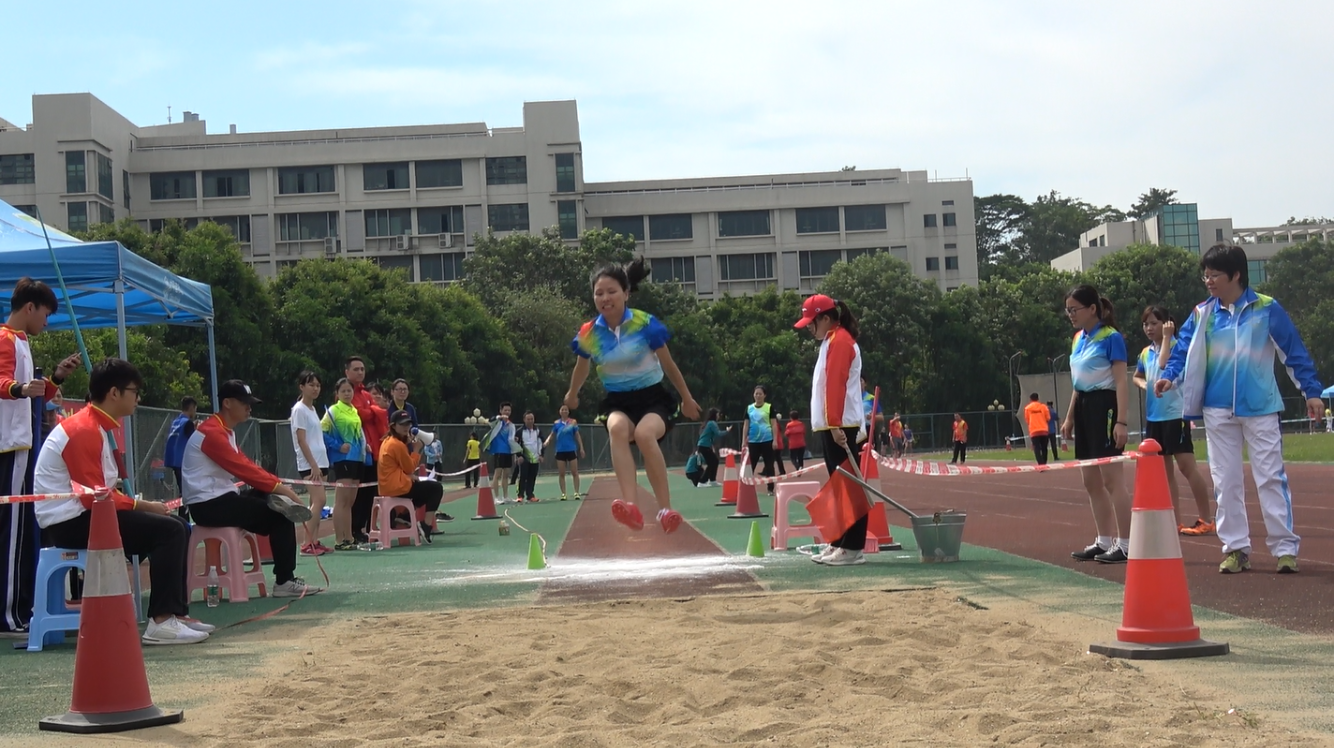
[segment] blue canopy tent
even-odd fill
[[[84,242],[40,222],[0,199],[0,298],[8,298],[18,280],[25,276],[44,281],[55,291],[61,310],[49,318],[48,329],[73,329],[73,316],[80,328],[117,328],[120,357],[128,358],[126,336],[127,327],[157,324],[200,326],[207,328],[213,403],[217,403],[217,374],[211,287],[176,275],[135,254],[117,242]],[[127,467],[133,472],[132,444],[125,444]]]

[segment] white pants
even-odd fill
[[[1216,532],[1223,544],[1223,552],[1240,551],[1250,554],[1251,544],[1245,501],[1245,489],[1243,465],[1243,440],[1250,452],[1250,461],[1267,534],[1267,546],[1273,556],[1298,555],[1300,539],[1294,532],[1292,500],[1282,456],[1282,441],[1278,414],[1252,417],[1236,417],[1227,409],[1205,408],[1203,413],[1208,447],[1208,460],[1217,503]]]

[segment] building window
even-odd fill
[[[578,231],[577,201],[557,201],[559,231],[562,239],[578,239]]]
[[[0,185],[34,184],[35,180],[34,154],[14,154],[12,155],[0,155]]]
[[[877,205],[844,206],[844,215],[847,231],[882,231],[887,229],[887,222],[885,204]]]
[[[691,214],[654,215],[649,217],[649,235],[652,241],[677,240],[687,240],[693,238],[693,220]]]
[[[848,249],[846,252],[847,261],[852,262],[861,256],[874,254],[887,250],[883,247],[874,247],[870,248],[862,248]]]
[[[279,224],[279,241],[286,242],[308,240],[318,240],[338,237],[338,212],[312,212],[310,213],[299,213],[281,214],[277,216]]]
[[[299,262],[298,260],[279,260],[277,263],[277,270],[280,272],[296,267]]]
[[[718,237],[765,236],[771,234],[770,221],[770,212],[766,210],[722,212],[718,213]]]
[[[250,173],[247,168],[237,170],[215,170],[203,172],[203,186],[205,198],[233,197],[246,197],[250,195]]]
[[[37,212],[36,205],[14,205],[13,207],[22,212],[34,218],[37,218]]]
[[[1200,243],[1197,208],[1196,204],[1171,204],[1162,206],[1159,210],[1160,240],[1161,244],[1179,247],[1198,255],[1200,251]]]
[[[959,270],[959,256],[945,256],[945,270]]]
[[[122,179],[123,205],[127,212],[130,208],[131,194],[130,185],[131,183],[128,171],[122,169]]]
[[[336,191],[335,170],[333,166],[308,166],[279,168],[279,194],[301,194],[330,193]]]
[[[958,286],[949,286],[951,287],[947,287],[946,292],[952,292],[958,290]]]
[[[438,234],[452,234],[464,232],[463,216],[464,211],[462,206],[447,206],[443,207],[417,208],[418,232],[425,235]]]
[[[955,205],[955,201],[951,199],[952,200],[943,200],[942,203],[943,206],[953,206]]]
[[[429,255],[424,255],[419,258],[421,280],[425,282],[430,281],[438,282],[455,281],[463,279],[464,275],[463,265],[465,254],[460,252]]]
[[[603,217],[602,222],[603,229],[609,229],[612,233],[633,238],[637,243],[644,240],[644,216],[620,216],[618,217]]]
[[[1221,228],[1216,228],[1215,233],[1215,242],[1224,242],[1224,230]]]
[[[486,162],[486,176],[488,185],[527,184],[526,165],[526,156],[512,156],[510,157],[487,157]]]
[[[820,278],[827,275],[835,264],[843,260],[843,250],[826,250],[804,251],[799,252],[799,269],[801,278]]]
[[[165,229],[168,225],[174,222],[181,225],[184,230],[189,231],[194,229],[198,226],[200,218],[183,218],[185,219],[172,218],[168,219],[150,219],[149,224],[149,231],[152,233],[159,233]]]
[[[928,272],[939,271],[940,262],[938,257],[925,257],[926,269]]]
[[[417,189],[443,187],[463,187],[462,161],[458,159],[449,160],[421,161],[416,162],[415,166],[417,185]]]
[[[1248,260],[1248,279],[1250,284],[1264,283],[1267,279],[1267,260]]]
[[[956,213],[951,212],[943,213],[943,225],[946,227],[954,227],[957,225],[956,218]]]
[[[69,151],[65,153],[67,185],[66,183],[66,193],[73,194],[86,193],[86,153],[82,151]]]
[[[108,200],[114,201],[114,173],[112,161],[108,156],[94,152],[97,175],[97,193]]]
[[[238,216],[226,216],[210,217],[205,219],[227,228],[239,243],[251,243],[250,224],[250,215],[240,215]]]
[[[561,153],[555,155],[556,175],[556,192],[561,193],[576,192],[574,153]]]
[[[114,209],[110,206],[101,203],[97,203],[98,207],[98,215],[99,223],[108,224],[115,222]]]
[[[399,209],[364,210],[365,224],[365,234],[367,238],[406,235],[412,233],[412,217],[410,208],[403,208]]]
[[[659,282],[695,283],[695,257],[671,257],[669,258],[655,258],[651,260],[651,268],[650,281]]]
[[[397,163],[373,164],[363,164],[364,191],[386,190],[409,190],[408,162],[399,162]]]
[[[924,228],[933,228],[937,227],[937,218],[936,214],[923,214]]]
[[[957,249],[957,243],[945,243],[943,247],[947,250],[953,250]]]
[[[196,199],[196,187],[195,172],[191,171],[184,172],[167,172],[150,174],[150,200],[158,200]]]
[[[79,231],[86,231],[88,228],[87,202],[71,202],[67,204],[67,224],[68,230],[72,232]]]
[[[527,203],[519,203],[517,204],[510,204],[488,205],[488,212],[489,225],[495,231],[529,231],[529,207]]]
[[[395,271],[399,270],[406,271],[406,277],[409,282],[414,281],[414,257],[411,255],[388,255],[373,258],[380,268],[387,271]]]
[[[840,230],[839,219],[839,207],[820,207],[818,208],[796,208],[796,230],[798,234],[825,233],[836,233]]]
[[[718,255],[720,278],[723,281],[766,280],[775,279],[775,253],[757,253],[749,254]]]

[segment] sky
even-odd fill
[[[7,74],[0,86],[0,116],[20,125],[30,121],[32,93],[90,92],[140,126],[180,120],[182,110],[199,112],[213,134],[235,123],[242,132],[469,122],[521,127],[523,101],[577,99],[587,182],[881,168],[926,170],[934,177],[972,177],[977,196],[1008,192],[1030,200],[1051,191],[1124,210],[1151,187],[1177,189],[1179,201],[1199,203],[1201,218],[1233,217],[1236,227],[1274,225],[1292,217],[1334,216],[1334,43],[1334,4],[1327,0],[1099,1],[815,2],[440,2],[393,0],[358,2],[98,3],[70,0],[62,3],[11,3],[5,12]]]

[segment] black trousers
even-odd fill
[[[480,470],[473,470],[465,474],[465,488],[469,488],[478,485]],[[465,460],[465,468],[470,468],[480,464],[481,460],[470,458]]]
[[[804,468],[804,460],[805,446],[798,448],[789,448],[789,457],[795,470],[799,470]]]
[[[442,485],[438,481],[426,480],[424,481],[414,481],[411,488],[404,497],[410,499],[415,507],[424,507],[429,514],[437,511],[442,501],[444,490]]]
[[[1041,433],[1040,435],[1030,435],[1032,446],[1035,456],[1038,465],[1046,465],[1048,461],[1047,449],[1049,436]]]
[[[775,475],[777,463],[772,440],[764,442],[749,442],[748,446],[749,454],[749,463],[753,474],[761,458],[765,461],[765,466],[761,474],[769,478]]]
[[[865,546],[869,520],[869,513],[858,519],[841,537],[831,543],[833,546],[861,552]],[[848,462],[848,453],[835,442],[830,430],[820,432],[823,443],[825,465],[831,477],[838,467]],[[846,428],[842,430],[846,436],[848,446],[851,450],[854,458],[859,460],[864,442],[856,442],[858,428]]]
[[[698,446],[697,451],[701,455],[705,462],[705,469],[702,478],[702,482],[716,482],[719,463],[718,455],[712,447]]]
[[[956,462],[961,463],[966,463],[967,443],[962,441],[953,441],[953,456],[951,460],[952,464]]]
[[[534,498],[535,482],[538,476],[540,465],[536,462],[525,460],[522,464],[517,472],[520,477],[519,486],[516,496],[521,497]]]
[[[294,578],[297,550],[295,524],[268,506],[268,495],[252,488],[247,488],[239,493],[231,492],[210,500],[190,505],[191,513],[197,525],[207,527],[238,527],[254,534],[268,537],[273,557],[273,568],[276,584],[280,585]]]
[[[369,530],[371,514],[375,496],[378,494],[378,484],[359,488],[351,510],[352,531],[354,535],[358,534],[365,535]],[[378,483],[378,465],[373,461],[370,465],[364,465],[360,483]]]
[[[192,567],[189,522],[176,515],[162,515],[130,510],[118,510],[116,514],[123,548],[126,556],[137,556],[148,559],[150,566],[150,595],[147,613],[150,617],[169,616],[189,616],[188,580]],[[87,549],[92,512],[86,511],[74,518],[48,527],[43,531],[43,545],[68,549]]]
[[[34,505],[30,503],[0,505],[0,631],[20,631],[26,629],[32,614],[38,551],[39,530],[35,517]],[[0,453],[0,494],[19,495],[31,493],[31,468],[35,461],[34,450],[18,450]]]

